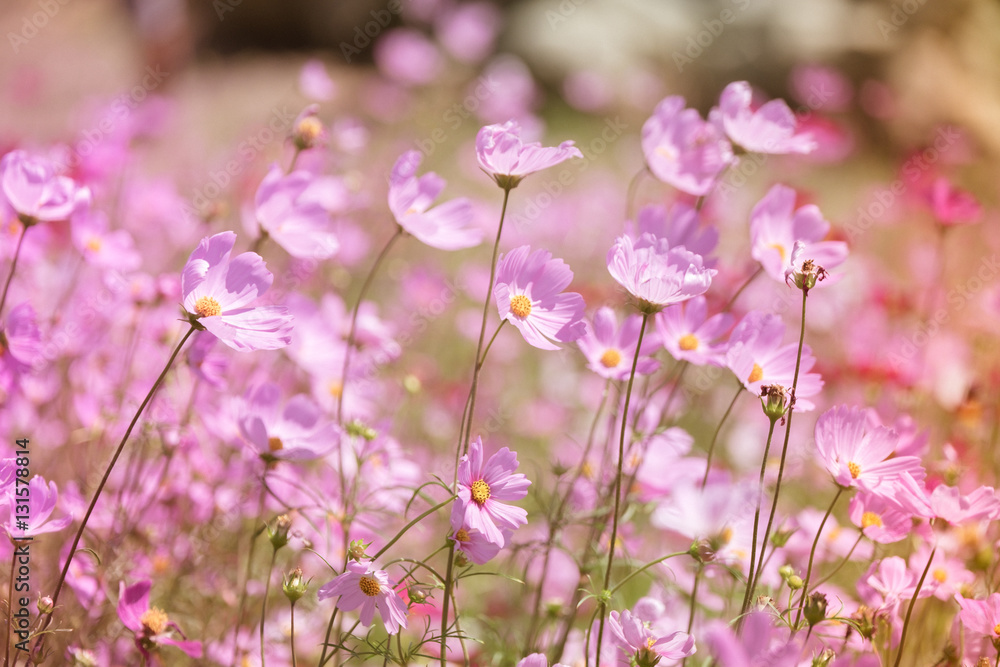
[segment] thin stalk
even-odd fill
[[[357,326],[357,320],[360,308],[378,270],[393,245],[402,236],[404,229],[398,225],[395,233],[391,236],[380,252],[361,287],[356,304],[352,312],[350,329],[344,353],[341,380],[341,390],[337,402],[337,415],[338,423],[342,423],[343,417],[343,402],[346,391],[350,359],[355,341]]]
[[[935,546],[931,552],[926,565],[918,582],[915,590],[908,606],[904,622],[900,639],[898,652],[894,663],[894,667],[899,667],[904,650],[910,620],[912,611],[935,555],[937,546]]]
[[[446,500],[430,508],[411,521],[405,526],[381,549],[371,558],[372,562],[376,560],[387,550],[401,538],[407,531],[426,517],[448,504],[458,497],[455,493]]]
[[[133,430],[144,410],[162,383],[184,344],[195,331],[193,324],[174,349],[166,364],[136,412],[114,454],[89,505],[72,543],[67,558],[52,596],[52,607],[56,606],[59,596],[83,533],[104,488]]]
[[[690,635],[693,625],[696,609],[696,601],[703,568],[700,562],[696,568],[694,580],[692,588],[689,606],[689,614],[686,633]],[[687,663],[687,656],[681,661],[681,667],[684,667]]]
[[[719,435],[723,426],[734,407],[736,402],[745,389],[742,385],[738,385],[736,392],[732,400],[722,418],[714,431],[712,439],[708,449],[705,472],[701,484],[701,488],[705,488],[710,471],[715,446]]]
[[[266,617],[267,600],[268,598],[272,576],[278,550],[275,547],[272,551],[272,557],[270,565],[267,571],[265,589],[262,602],[261,611],[261,618],[259,632],[261,656],[261,667],[265,667],[265,651],[264,636]]]
[[[758,487],[758,494],[755,511],[752,538],[752,542],[746,589],[740,612],[741,619],[746,612],[755,592],[756,584],[755,578],[756,552],[761,504],[763,500],[765,470],[776,422],[775,418],[770,420],[769,430],[760,468]]]
[[[30,226],[25,225],[22,230],[13,258],[9,274],[6,280],[2,295],[0,298],[0,316],[3,312],[3,307],[5,304],[8,293],[20,254],[25,235]]]
[[[461,434],[464,442],[468,443],[471,442],[472,417],[472,412],[474,408],[474,402],[475,398],[473,394],[472,387],[470,387],[470,392],[466,403],[467,409],[463,416],[462,427],[464,429]],[[503,320],[499,325],[477,361],[477,367],[480,371],[485,363],[487,355],[498,335],[507,321]],[[457,470],[457,459],[456,457],[456,472]]]
[[[290,601],[290,612],[291,616],[290,623],[290,648],[292,664],[292,667],[297,667],[295,644],[295,614],[294,616],[295,601]]]
[[[447,639],[449,601],[452,593],[453,584],[452,580],[455,550],[454,545],[449,551],[445,576],[445,590],[442,602],[442,615],[440,633],[440,667],[447,667]],[[456,623],[457,621],[457,604],[456,606]]]
[[[628,420],[629,406],[640,352],[645,330],[650,315],[647,311],[643,315],[625,395],[625,400],[621,418],[621,425],[616,476],[615,481],[615,499],[612,517],[612,530],[610,538],[608,559],[602,591],[609,589],[616,545],[621,499],[621,485],[623,474],[625,437]],[[597,608],[600,615],[599,631],[597,639],[597,651],[598,661],[601,653],[606,605],[602,600]]]
[[[813,584],[812,588],[814,590],[831,579],[849,562],[851,556],[865,535],[861,532],[858,538],[845,557],[841,559],[839,564],[825,576]]]
[[[327,628],[318,667],[323,667],[327,660],[327,650],[330,643],[331,633],[332,635],[335,620],[337,616],[337,607],[335,607],[331,615]]]
[[[648,166],[644,165],[642,169],[635,174],[630,181],[627,188],[626,199],[626,203],[625,220],[632,220],[634,211],[634,201],[638,190],[638,186],[642,177],[650,173]]]
[[[811,547],[806,576],[805,578],[801,596],[799,602],[799,608],[796,614],[795,626],[798,626],[808,593],[809,587],[816,549],[825,524],[830,516],[837,502],[844,491],[844,487],[838,485],[838,490],[825,513],[818,529]]]
[[[741,294],[763,271],[763,267],[761,266],[744,282],[722,308],[720,312],[727,312],[736,300]]]
[[[266,496],[266,485],[263,479],[261,481],[261,490],[255,522],[255,527],[250,536],[251,541],[249,547],[247,559],[236,622],[234,626],[233,635],[233,641],[234,649],[232,666],[235,666],[236,656],[236,652],[235,648],[239,634],[239,629],[243,623],[244,614],[248,595],[247,588],[251,575],[252,565],[258,534],[256,524],[262,522]]]
[[[482,355],[487,321],[496,277],[497,260],[499,252],[499,246],[509,197],[510,189],[505,187],[501,215],[492,254],[490,279],[486,296],[484,302],[481,327],[475,358],[476,360],[470,393],[470,404],[468,418],[468,423],[470,426],[473,419],[478,389],[478,385],[481,368],[480,359]],[[462,454],[466,453],[469,445],[469,437],[462,437]],[[466,430],[471,433],[471,426]],[[457,475],[457,465],[454,473]]]
[[[653,566],[671,558],[684,555],[688,555],[689,551],[684,551],[682,552],[675,552],[652,561],[632,572],[621,580],[611,591],[612,596],[616,593],[629,581],[634,577]]]
[[[796,362],[788,409],[786,415],[786,426],[778,473],[768,521],[762,541],[757,570],[754,576],[755,581],[759,581],[765,562],[763,557],[768,543],[779,497],[790,437],[790,433],[795,405],[795,394],[800,370],[805,328],[806,302],[808,291],[804,289],[802,301],[800,332]]]

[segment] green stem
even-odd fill
[[[814,590],[828,581],[833,577],[849,562],[851,556],[865,535],[861,532],[858,538],[853,545],[846,556],[843,557],[838,565],[825,576],[811,586]]]
[[[466,403],[467,409],[463,415],[463,419],[462,423],[463,429],[462,435],[463,441],[467,443],[471,442],[472,416],[472,412],[474,408],[474,402],[475,398],[470,386],[470,393]],[[486,346],[477,362],[477,367],[480,371],[484,364],[489,351],[501,330],[507,321],[503,319],[500,323],[495,332]]]
[[[446,641],[447,637],[449,600],[452,592],[453,582],[453,570],[455,551],[454,545],[449,551],[445,576],[445,589],[442,604],[442,615],[440,633],[440,667],[447,667],[447,645]]]
[[[701,488],[705,488],[710,471],[715,446],[719,435],[723,426],[734,407],[736,402],[744,390],[743,386],[740,383],[737,387],[736,392],[732,400],[715,430],[708,450],[705,471],[701,484]]]
[[[8,293],[20,254],[24,238],[30,226],[25,225],[22,230],[13,258],[9,274],[6,280],[2,295],[0,298],[0,315],[2,315],[4,306],[7,298]]]
[[[645,571],[651,567],[664,561],[677,556],[688,555],[689,551],[685,551],[681,552],[675,552],[662,557],[648,563],[636,570],[632,572],[620,581],[611,591],[612,596],[616,593],[630,580],[637,575]]]
[[[295,614],[294,616],[295,601],[290,601],[290,612],[291,616],[290,623],[290,647],[292,663],[292,667],[297,667],[295,644]]]
[[[627,188],[626,199],[626,207],[625,216],[626,220],[633,220],[634,210],[634,202],[638,189],[639,182],[643,176],[650,173],[648,166],[644,165],[642,169],[635,174],[630,181]]]
[[[628,422],[629,406],[639,357],[645,330],[650,314],[645,311],[641,324],[626,391],[624,405],[622,413],[616,476],[614,506],[612,516],[612,530],[610,538],[608,559],[602,588],[602,592],[609,589],[616,545],[621,501],[621,493],[625,448],[625,436]],[[600,620],[599,627],[599,632],[596,642],[598,661],[601,653],[606,606],[602,596],[602,601],[599,605]]]
[[[142,413],[160,387],[168,372],[183,346],[194,332],[196,328],[192,325],[174,349],[166,364],[136,412],[124,434],[97,488],[74,538],[65,563],[52,596],[52,607],[56,606],[70,566],[76,553],[79,542],[113,469]],[[53,615],[48,615],[47,619],[51,619]]]
[[[261,615],[261,619],[259,631],[261,656],[261,667],[265,667],[265,655],[264,634],[265,628],[267,603],[273,571],[276,560],[277,548],[272,549],[272,557],[270,565],[267,571],[266,579],[265,590],[262,602]]]
[[[788,409],[786,415],[786,426],[776,482],[768,521],[762,541],[760,555],[758,561],[757,571],[754,576],[754,581],[759,581],[765,563],[764,555],[770,535],[779,497],[790,437],[790,433],[795,406],[795,394],[800,370],[805,328],[806,304],[808,290],[803,289],[800,331],[796,362]]]
[[[234,649],[232,666],[235,667],[237,653],[235,649],[237,642],[239,630],[243,623],[244,614],[248,595],[247,588],[251,575],[253,558],[259,533],[256,526],[262,522],[266,497],[266,485],[262,477],[261,484],[261,491],[256,514],[254,529],[251,533],[247,559],[237,616],[233,634],[233,641]]]
[[[337,402],[337,415],[338,423],[343,424],[343,402],[347,384],[350,359],[355,341],[358,315],[361,306],[367,293],[373,282],[375,274],[394,244],[403,234],[403,228],[397,225],[396,231],[389,239],[378,255],[360,290],[357,302],[352,312],[350,329],[344,353],[341,381],[341,389]]]
[[[381,549],[371,558],[372,562],[376,560],[387,550],[394,544],[411,528],[423,519],[456,499],[457,495],[454,494],[446,500],[430,508],[411,521],[405,526]]]
[[[777,419],[769,419],[769,430],[763,455],[759,474],[758,493],[755,511],[752,538],[752,542],[746,589],[740,612],[741,619],[746,612],[755,592],[756,585],[755,574],[757,541],[761,506],[764,492],[764,479],[767,461]]]
[[[838,490],[825,513],[818,529],[811,547],[806,576],[803,586],[799,602],[799,608],[796,615],[795,626],[797,627],[802,615],[809,587],[816,549],[824,527],[836,504],[844,491],[844,487],[838,485]]]
[[[728,311],[736,300],[741,294],[763,271],[763,267],[761,266],[744,282],[722,308],[720,312],[724,312]]]
[[[903,654],[912,611],[935,555],[937,546],[935,546],[931,552],[926,565],[918,582],[915,590],[908,606],[904,622],[900,639],[898,652],[894,663],[894,667],[899,667],[901,659]]]

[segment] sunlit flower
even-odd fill
[[[393,588],[395,584],[390,581],[387,572],[375,568],[372,562],[364,563],[353,561],[348,562],[344,572],[318,590],[317,597],[322,600],[335,596],[340,596],[336,606],[343,611],[352,611],[360,607],[359,617],[362,625],[371,626],[376,606],[380,614],[388,634],[397,634],[401,628],[406,628],[407,610],[405,602],[397,595]]]
[[[417,178],[416,173],[423,157],[419,151],[408,151],[401,156],[394,165],[390,179],[388,204],[398,224],[408,233],[427,245],[444,250],[457,250],[478,245],[482,239],[482,231],[473,225],[473,210],[470,201],[465,198],[457,198],[431,208],[431,204],[439,196],[445,185],[445,181],[435,173],[429,172]]]
[[[704,293],[710,286],[717,270],[705,268],[702,257],[681,247],[669,247],[667,239],[657,238],[650,234],[642,234],[637,241],[626,235],[619,237],[608,253],[606,258],[608,269],[614,279],[638,301],[640,310],[652,313],[665,307]]]
[[[587,326],[586,333],[576,342],[588,361],[588,368],[602,377],[621,380],[628,379],[635,354],[641,322],[641,318],[634,314],[627,316],[619,328],[613,308],[601,307],[593,316],[592,324]],[[660,343],[652,327],[647,327],[636,368],[637,374],[647,375],[656,371],[660,364],[652,355]]]
[[[481,169],[496,181],[499,186],[506,189],[514,188],[525,176],[558,164],[573,157],[583,157],[582,153],[574,145],[574,141],[565,141],[557,147],[544,147],[538,142],[524,144],[521,139],[521,127],[516,121],[511,120],[502,124],[485,126],[478,132],[476,140],[477,157]]]
[[[801,153],[810,153],[817,147],[811,135],[799,131],[796,117],[784,100],[777,99],[768,101],[756,109],[752,109],[752,89],[744,80],[728,84],[720,96],[719,108],[712,116],[713,120],[718,117],[729,138],[747,151],[772,154]]]
[[[155,655],[161,645],[175,646],[190,656],[196,658],[202,658],[202,643],[185,639],[176,623],[170,620],[164,611],[156,607],[150,607],[149,600],[151,580],[144,580],[127,587],[124,582],[120,582],[117,612],[120,619],[127,629],[133,632],[136,646],[147,661]],[[176,631],[183,639],[175,639],[172,635],[172,631]]]
[[[720,174],[733,160],[732,146],[714,125],[703,120],[696,109],[685,108],[685,99],[679,96],[670,96],[661,101],[642,128],[642,148],[648,167],[658,179],[692,195],[701,196],[710,192]]]
[[[690,635],[680,630],[659,638],[643,621],[636,617],[628,610],[620,612],[612,611],[609,615],[609,624],[615,644],[621,649],[617,663],[619,667],[628,667],[632,665],[654,665],[664,658],[670,661],[682,660],[696,652],[695,639]]]
[[[458,471],[458,497],[453,505],[451,520],[452,529],[456,531],[464,527],[478,531],[483,534],[488,541],[501,547],[506,544],[503,530],[514,530],[527,523],[527,512],[522,508],[506,504],[526,497],[530,482],[523,473],[514,473],[518,465],[516,454],[505,447],[496,452],[484,464],[482,440],[478,437],[469,445],[469,452],[461,458]]]

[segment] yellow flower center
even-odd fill
[[[1000,624],[997,624],[994,628],[994,634],[996,634],[999,638],[1000,636]]]
[[[860,466],[852,461],[848,463],[848,469],[853,479],[857,479],[861,472]]]
[[[91,237],[87,242],[84,247],[93,252],[97,252],[101,250],[102,244],[100,239],[96,237]]]
[[[617,367],[621,361],[621,354],[617,349],[610,348],[605,351],[600,359],[601,365],[608,369]]]
[[[778,251],[783,263],[785,261],[787,256],[787,252],[785,248],[782,244],[774,243],[768,246],[768,248],[774,249]]]
[[[490,486],[484,480],[480,479],[472,483],[471,487],[471,497],[473,501],[480,505],[484,504],[491,496]]]
[[[201,296],[195,304],[195,310],[198,315],[202,317],[209,317],[221,315],[221,307],[217,301],[213,298],[208,296]]]
[[[379,583],[374,577],[364,576],[359,579],[359,588],[366,596],[373,597],[377,595],[381,592],[381,587]]]
[[[719,540],[721,544],[725,545],[729,544],[733,536],[733,529],[727,526],[723,529],[719,535]]]
[[[656,638],[651,636],[647,638],[646,643],[646,647],[651,650],[655,644],[656,642]]]
[[[328,390],[329,394],[335,398],[339,398],[341,396],[343,387],[342,383],[339,381],[331,381],[328,386]]]
[[[305,140],[310,142],[315,140],[322,132],[323,128],[322,124],[315,116],[307,116],[300,121],[297,128],[298,134]]]
[[[948,576],[947,571],[943,568],[936,568],[933,573],[934,579],[939,583],[943,583],[947,580]]]
[[[271,436],[268,441],[269,450],[272,452],[279,451],[283,449],[283,443],[281,439],[277,437]]]
[[[763,378],[763,369],[759,365],[755,363],[750,374],[747,379],[747,383],[755,383]]]
[[[144,628],[148,630],[151,635],[158,635],[164,632],[168,624],[169,620],[167,614],[159,608],[151,607],[141,615],[140,622]]]
[[[676,161],[678,158],[678,152],[671,147],[667,146],[661,146],[656,148],[655,152],[663,157],[668,160],[672,161]]]
[[[516,295],[511,297],[510,304],[510,310],[517,318],[524,319],[531,313],[532,308],[530,299],[524,295]]]
[[[460,542],[465,542],[469,541],[470,537],[469,533],[463,528],[458,530],[455,534],[455,539]]]
[[[686,351],[690,351],[698,349],[699,345],[699,341],[697,337],[690,333],[681,337],[678,342],[680,349]]]
[[[594,476],[594,470],[592,464],[588,461],[584,461],[581,467],[581,472],[582,476],[588,479],[592,479]]]
[[[861,525],[863,530],[871,526],[884,527],[880,515],[874,512],[868,511],[862,515]]]

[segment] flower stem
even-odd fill
[[[52,605],[55,609],[61,591],[84,531],[109,477],[142,413],[160,386],[183,346],[196,329],[192,325],[174,349],[166,364],[133,417],[104,474],[72,542],[67,558],[52,596]],[[48,619],[53,617],[49,614]]]
[[[836,567],[825,576],[818,581],[814,583],[812,587],[814,590],[819,586],[831,579],[838,572],[849,562],[851,556],[864,537],[864,533],[859,533],[858,538],[847,554]]]
[[[383,547],[375,555],[371,557],[372,562],[376,560],[387,550],[401,538],[407,531],[426,517],[435,512],[439,509],[450,503],[458,497],[455,493],[446,500],[430,508],[411,521],[405,526]]]
[[[701,484],[701,488],[705,488],[710,471],[715,446],[719,435],[723,426],[734,407],[736,402],[744,390],[743,385],[738,385],[736,393],[719,423],[714,431],[712,439],[708,449],[705,471]]]
[[[795,368],[788,409],[785,416],[786,420],[784,438],[777,477],[768,520],[764,535],[761,544],[756,573],[754,575],[754,582],[759,581],[765,563],[764,555],[770,535],[779,497],[790,437],[790,433],[795,406],[795,395],[800,369],[805,330],[806,302],[808,290],[802,290],[802,300],[800,333]]]
[[[261,618],[259,632],[261,656],[261,667],[265,667],[265,653],[264,636],[266,617],[267,600],[268,598],[272,576],[277,554],[277,548],[272,549],[272,557],[270,565],[267,571],[265,589],[262,602],[261,613]]]
[[[777,419],[770,419],[769,429],[760,469],[758,487],[758,495],[755,510],[748,577],[744,598],[741,607],[740,615],[741,619],[747,610],[755,592],[756,584],[755,576],[756,552],[761,505],[763,500],[764,486],[764,479],[767,461]]]
[[[613,595],[618,592],[621,588],[623,586],[634,577],[653,566],[671,558],[684,555],[688,555],[689,551],[684,551],[682,552],[674,552],[652,561],[646,564],[640,568],[632,572],[625,577],[611,590],[611,594]]]
[[[470,440],[471,429],[476,401],[480,371],[482,366],[481,362],[487,321],[495,280],[500,241],[508,202],[510,189],[505,187],[501,215],[492,254],[490,279],[486,296],[484,302],[481,327],[476,353],[474,370],[470,393],[470,402],[465,437],[460,432],[461,448],[462,455],[467,452]],[[457,476],[457,461],[460,455],[456,455],[455,473]]]
[[[937,547],[935,546],[931,551],[929,558],[915,589],[912,597],[908,606],[901,634],[898,652],[894,663],[894,667],[899,667],[904,650],[906,637],[913,608],[931,565],[935,556]]]
[[[295,606],[295,601],[290,601],[290,649],[291,653],[292,667],[297,667],[295,644],[295,616],[294,612]]]
[[[722,308],[720,312],[727,312],[736,300],[741,294],[763,271],[763,267],[759,267],[737,290]]]
[[[799,602],[799,608],[796,614],[795,626],[797,627],[802,614],[808,592],[816,549],[824,527],[836,504],[844,490],[844,487],[838,485],[838,490],[822,519],[811,547],[806,576],[804,582],[801,596]]]
[[[629,182],[626,195],[626,207],[625,216],[626,220],[632,220],[634,211],[634,201],[638,190],[638,186],[642,178],[650,173],[648,166],[644,165],[642,169],[635,174]]]
[[[466,404],[466,409],[463,414],[463,418],[461,426],[461,436],[466,443],[471,442],[472,414],[472,410],[474,406],[474,395],[470,386],[470,392]],[[502,328],[506,323],[506,319],[500,322],[495,332],[486,346],[477,362],[477,369],[481,370],[485,362],[488,353]]]
[[[256,527],[251,533],[250,542],[241,592],[240,601],[238,608],[237,617],[233,632],[233,641],[234,649],[232,666],[235,667],[237,656],[236,648],[239,635],[239,629],[243,623],[244,614],[247,598],[247,588],[251,575],[252,566],[256,545],[258,533]],[[257,523],[261,522],[264,510],[266,495],[266,485],[262,477],[261,484],[261,489],[258,507],[255,517]]]
[[[621,491],[623,472],[626,430],[628,422],[629,406],[639,357],[644,334],[649,318],[649,312],[643,314],[628,382],[625,395],[624,407],[622,413],[616,476],[614,506],[612,514],[612,530],[610,538],[608,558],[602,591],[609,589],[616,545],[621,501]],[[596,658],[600,660],[605,618],[606,604],[602,599],[598,607],[600,616],[599,631],[596,643],[597,647]]]
[[[0,296],[0,315],[2,315],[4,306],[6,301],[10,285],[15,272],[25,235],[29,228],[28,226],[24,226],[20,235],[11,266],[3,291],[2,296]]]
[[[343,423],[343,402],[347,384],[350,359],[355,341],[357,325],[357,320],[360,308],[368,291],[372,285],[375,274],[394,244],[403,235],[403,228],[398,226],[395,233],[391,236],[380,252],[361,287],[356,304],[352,312],[350,329],[345,349],[341,378],[341,390],[337,400],[337,417],[339,425]]]

